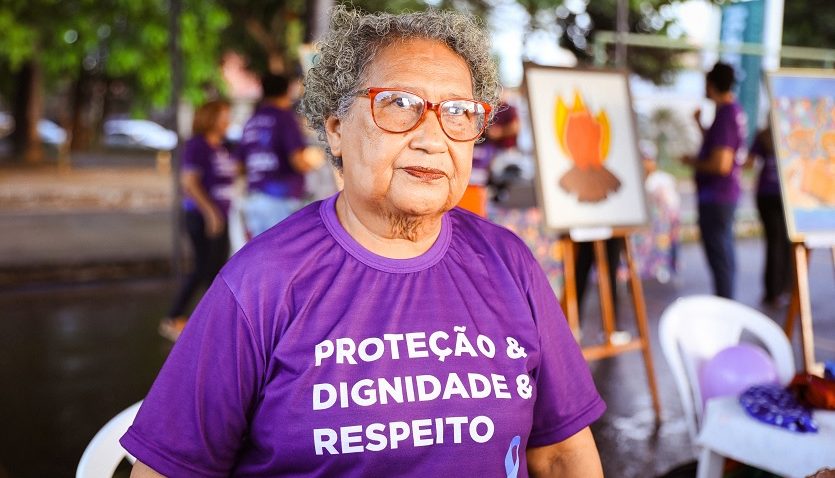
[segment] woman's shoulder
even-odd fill
[[[331,248],[330,237],[319,214],[320,200],[299,210],[280,223],[254,238],[249,242],[228,261],[221,273],[233,288],[245,284],[262,283],[266,280],[270,282],[291,280],[293,273],[318,256],[324,248]]]
[[[531,261],[535,261],[530,250],[523,240],[513,232],[502,226],[494,223],[482,217],[460,208],[456,208],[449,212],[453,228],[453,237],[458,239],[463,244],[474,249],[478,253],[489,253],[496,254],[507,260],[519,261],[527,265]]]

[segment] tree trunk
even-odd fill
[[[34,61],[29,61],[17,72],[17,91],[13,99],[12,111],[15,124],[15,128],[12,134],[12,142],[14,154],[17,158],[22,158],[28,163],[39,163],[43,158],[43,152],[37,129],[37,125],[41,114],[43,98],[42,89],[42,79],[39,65]]]
[[[278,40],[282,34],[283,23],[281,21],[281,16],[277,12],[271,24],[273,29],[269,30],[263,25],[259,19],[253,18],[248,18],[245,22],[246,28],[251,38],[263,48],[267,56],[268,63],[267,66],[270,73],[277,74],[286,74],[286,63],[283,48],[283,43]]]
[[[85,148],[89,143],[89,138],[84,120],[84,107],[88,104],[89,98],[87,93],[88,81],[89,76],[84,68],[80,66],[79,75],[73,85],[70,111],[71,115],[69,123],[66,127],[67,131],[70,132],[70,150],[75,151]]]

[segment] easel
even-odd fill
[[[831,248],[833,266],[835,266],[835,239],[827,247],[822,244],[811,244],[807,241],[793,241],[792,246],[794,269],[794,287],[788,308],[784,327],[784,331],[791,342],[796,317],[800,315],[800,324],[804,369],[808,373],[819,373],[819,368],[815,359],[811,300],[808,276],[809,266],[809,259],[813,246],[817,245]]]
[[[560,237],[564,267],[565,287],[562,304],[570,327],[576,338],[580,329],[579,320],[579,309],[575,271],[575,246],[577,242],[593,242],[601,307],[602,321],[605,339],[603,344],[582,347],[584,358],[589,361],[603,359],[638,350],[642,352],[656,420],[660,420],[660,403],[649,344],[648,324],[642,286],[635,263],[628,231],[614,231],[610,229],[591,240],[578,240],[567,234]],[[615,331],[614,302],[613,293],[608,280],[610,267],[618,267],[608,263],[604,240],[616,238],[625,242],[624,248],[629,274],[629,279],[639,337],[623,344],[612,343],[612,336]]]

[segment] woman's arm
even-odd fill
[[[200,182],[200,173],[193,171],[184,171],[181,175],[181,183],[184,193],[194,200],[197,206],[204,218],[206,223],[206,232],[209,237],[215,237],[222,233],[225,221],[221,213],[212,201]]]
[[[158,473],[140,461],[137,460],[134,465],[131,472],[130,478],[165,478],[164,476]]]
[[[537,448],[529,448],[526,453],[529,473],[531,477],[538,478],[603,478],[603,472],[595,442],[590,429],[587,427],[561,442]]]

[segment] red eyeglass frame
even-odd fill
[[[488,123],[487,119],[492,109],[488,103],[469,98],[454,98],[446,99],[437,103],[429,101],[418,94],[404,89],[398,88],[370,87],[353,93],[356,96],[368,97],[371,102],[371,110],[372,118],[376,126],[384,131],[392,133],[406,133],[412,131],[421,125],[425,119],[427,112],[434,111],[442,130],[447,137],[454,141],[460,142],[464,142],[476,140],[484,131],[487,127]],[[416,123],[411,128],[401,131],[395,131],[384,128],[378,124],[374,112],[373,103],[377,94],[388,91],[397,91],[411,94],[421,99],[424,103],[424,110]],[[440,108],[442,104],[450,101],[471,101],[480,104],[485,110],[485,119],[484,124],[479,132],[473,137],[469,139],[456,139],[451,137],[444,127],[441,117]]]

